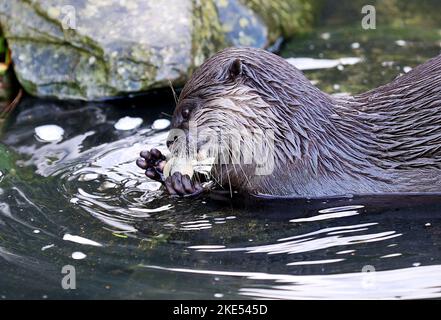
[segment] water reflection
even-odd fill
[[[199,277],[208,276],[219,276],[231,278],[240,278],[243,286],[238,292],[242,296],[255,298],[274,299],[327,299],[331,298],[336,299],[422,299],[439,298],[441,291],[441,266],[431,266],[376,272],[352,273],[333,275],[319,275],[303,276],[246,272],[227,272],[212,270],[199,270],[172,268],[166,268],[155,266],[142,266],[148,269],[154,269],[177,273],[189,273]],[[273,285],[264,284],[269,282]]]

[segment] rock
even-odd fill
[[[309,24],[312,9],[306,0],[282,0],[276,1],[252,0],[70,0],[68,5],[57,0],[21,1],[0,0],[0,23],[11,50],[17,77],[27,92],[40,97],[56,97],[62,99],[96,100],[127,95],[170,85],[182,85],[194,68],[198,66],[209,56],[224,47],[235,45],[266,47],[281,36],[290,36],[305,29]]]

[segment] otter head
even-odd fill
[[[327,96],[313,86],[298,70],[283,59],[264,50],[249,48],[228,48],[211,57],[196,70],[181,92],[179,100],[172,119],[172,129],[167,143],[172,153],[202,160],[211,157],[215,157],[215,165],[212,173],[214,179],[221,184],[249,191],[265,192],[262,184],[270,184],[271,177],[288,163],[292,163],[301,158],[310,139],[307,122],[310,114],[322,112],[316,106],[326,100]]]

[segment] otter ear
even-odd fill
[[[235,79],[242,74],[242,61],[238,58],[237,58],[230,64],[229,69],[229,76],[231,79]]]

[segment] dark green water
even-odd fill
[[[164,195],[155,182],[148,181],[134,163],[140,150],[153,147],[163,148],[167,130],[154,130],[150,127],[155,120],[166,117],[161,112],[172,113],[174,103],[169,95],[156,95],[113,104],[97,103],[60,103],[28,98],[21,102],[0,141],[11,150],[8,161],[3,161],[0,188],[0,299],[29,298],[154,298],[223,299],[238,298],[441,298],[441,200],[436,197],[401,197],[359,198],[309,202],[281,201],[266,203],[251,201],[221,201],[211,198],[175,200]],[[402,72],[439,53],[441,38],[440,30],[373,31],[370,35],[355,29],[342,28],[328,34],[324,31],[285,45],[282,55],[286,57],[306,57],[336,59],[346,57],[362,58],[357,64],[305,72],[324,91],[357,93],[387,82]],[[34,128],[54,123],[65,130],[62,141],[49,143],[36,140]],[[114,124],[125,115],[144,118],[140,128],[128,131],[115,130]],[[64,265],[75,266],[77,289],[65,291],[61,285]]]

